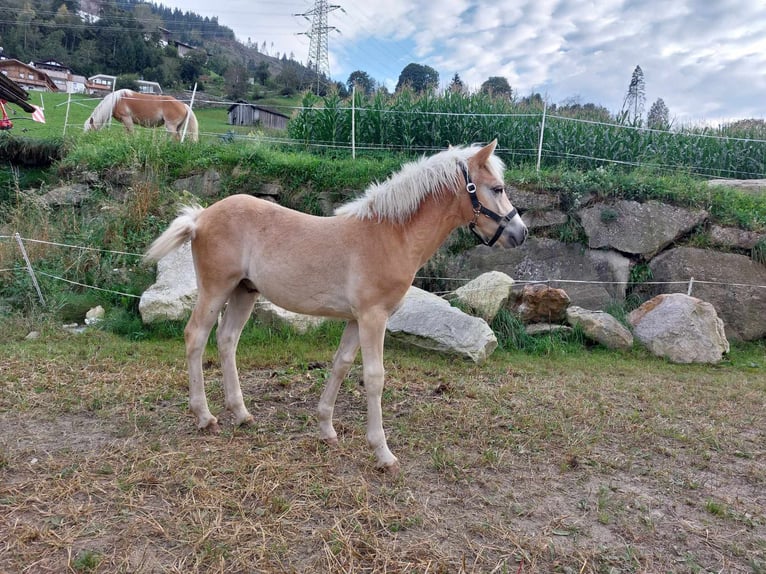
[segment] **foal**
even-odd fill
[[[332,445],[338,441],[332,420],[338,390],[361,347],[367,403],[367,441],[375,453],[377,467],[397,472],[400,463],[388,448],[382,422],[381,396],[384,382],[383,349],[387,320],[403,299],[417,272],[456,227],[467,224],[483,243],[512,247],[523,244],[528,230],[505,193],[502,161],[494,155],[496,140],[483,147],[453,148],[408,164],[385,181],[371,185],[362,196],[337,209],[333,217],[316,217],[245,195],[232,195],[206,208],[187,206],[148,250],[144,258],[157,261],[190,239],[198,287],[198,300],[184,331],[190,383],[190,406],[199,428],[216,431],[219,423],[209,410],[204,389],[202,355],[211,330],[223,310],[216,336],[223,374],[225,406],[238,424],[250,424],[254,420],[243,401],[235,359],[239,337],[259,294],[277,305],[294,312],[345,319],[347,323],[318,407],[320,438]]]

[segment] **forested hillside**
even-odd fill
[[[287,94],[303,90],[315,79],[310,71],[294,60],[293,55],[261,53],[256,43],[246,46],[237,41],[232,30],[218,24],[217,19],[136,0],[120,0],[105,2],[97,0],[5,0],[0,6],[0,44],[4,56],[26,62],[54,60],[87,77],[100,73],[118,76],[120,87],[130,87],[130,82],[137,79],[159,82],[165,88],[184,88],[198,82],[203,89],[232,98],[257,98],[270,91]],[[180,57],[174,40],[197,48],[184,57]],[[169,43],[163,42],[162,29],[170,32]],[[256,84],[247,83],[252,77]]]

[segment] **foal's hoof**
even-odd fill
[[[401,469],[400,464],[398,460],[395,460],[392,462],[376,466],[379,470],[392,477],[397,477],[400,473]]]
[[[333,436],[335,437],[322,438],[321,441],[329,447],[331,448],[335,448],[339,446],[339,441],[337,436]]]
[[[242,420],[238,422],[238,426],[243,427],[251,427],[255,425],[255,420],[253,416],[249,414],[249,416]]]
[[[210,434],[216,435],[221,433],[221,428],[216,419],[214,419],[205,426],[204,427],[200,427],[200,431]]]

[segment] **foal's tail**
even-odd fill
[[[179,211],[179,215],[173,220],[169,226],[151,245],[143,257],[144,261],[158,261],[173,251],[177,249],[186,242],[194,239],[196,231],[196,220],[204,209],[198,205],[190,205],[184,207]]]

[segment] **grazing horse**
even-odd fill
[[[225,407],[239,424],[252,424],[254,420],[243,401],[235,359],[239,337],[259,294],[277,305],[295,312],[343,319],[347,322],[318,406],[319,438],[334,446],[338,441],[332,418],[339,387],[361,347],[364,385],[367,397],[367,441],[375,453],[377,467],[396,473],[400,463],[388,448],[382,422],[381,398],[384,384],[383,347],[388,318],[400,304],[418,271],[455,228],[467,224],[486,245],[517,246],[524,242],[528,231],[506,194],[503,179],[503,162],[494,154],[497,140],[484,147],[456,147],[408,164],[383,182],[371,185],[362,196],[338,208],[330,218],[301,213],[249,195],[231,195],[207,208],[186,205],[164,233],[151,244],[144,259],[155,262],[190,240],[198,287],[198,298],[185,330],[191,406],[199,428],[218,432],[218,421],[209,410],[204,388],[202,357],[209,333],[223,311],[216,334],[222,369]]]
[[[198,141],[198,124],[196,116],[188,105],[170,96],[139,93],[128,89],[121,89],[107,95],[98,105],[84,124],[84,131],[101,129],[111,117],[121,122],[129,133],[132,133],[135,124],[145,127],[158,127],[164,124],[166,129],[176,140],[180,140],[185,130],[187,135],[191,141]]]

